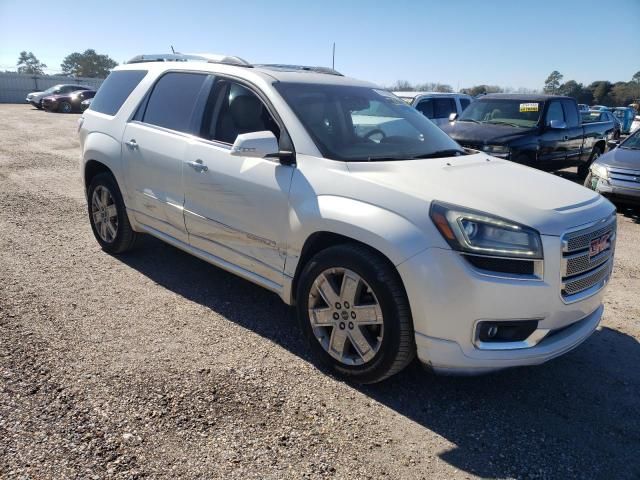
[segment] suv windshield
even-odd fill
[[[640,150],[640,130],[638,130],[621,143],[619,147],[620,148],[635,150]]]
[[[389,92],[367,87],[335,85],[276,83],[275,87],[296,114],[324,156],[331,159],[349,161],[399,160],[464,155],[462,148],[429,120],[402,100]]]
[[[463,112],[458,120],[477,123],[504,124],[516,127],[527,128],[533,127],[537,125],[543,108],[543,103],[541,102],[520,100],[516,99],[502,99],[482,98],[470,104]]]

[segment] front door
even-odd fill
[[[563,107],[560,101],[552,101],[548,106],[544,122],[544,130],[540,137],[540,148],[539,159],[542,168],[554,170],[564,168],[567,163],[567,155],[569,140],[566,128],[551,128],[551,122],[554,120],[566,123]]]
[[[183,168],[185,195],[185,222],[191,245],[261,278],[261,282],[267,281],[273,289],[279,288],[282,283],[289,218],[288,197],[294,167],[281,165],[278,159],[239,157],[230,155],[231,146],[239,134],[270,130],[280,139],[280,127],[264,103],[250,88],[233,81],[219,78],[212,89],[200,132],[200,138],[192,141],[187,151]]]

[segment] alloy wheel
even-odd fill
[[[381,347],[384,331],[382,310],[374,292],[364,279],[354,272],[344,268],[332,268],[322,272],[314,281],[309,294],[308,305],[309,320],[315,337],[326,352],[341,363],[351,366],[364,364],[372,360]]]
[[[102,241],[108,243],[112,243],[116,238],[118,230],[118,222],[117,209],[114,198],[109,190],[104,185],[98,185],[93,192],[91,202],[91,213],[95,228]]]

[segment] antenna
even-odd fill
[[[176,53],[174,49],[173,45],[171,45],[171,49],[173,54],[175,54]]]
[[[333,42],[332,57],[332,69],[335,69],[335,42]]]

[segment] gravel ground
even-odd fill
[[[77,115],[48,114],[24,105],[0,105],[0,478],[16,478],[334,478],[640,478],[640,254],[640,219],[632,212],[620,213],[616,272],[606,295],[606,313],[600,329],[577,350],[540,367],[516,369],[479,378],[437,378],[415,365],[380,385],[353,388],[314,368],[292,316],[276,296],[149,237],[141,249],[120,258],[101,252],[89,229],[78,170],[79,145],[75,135]]]

